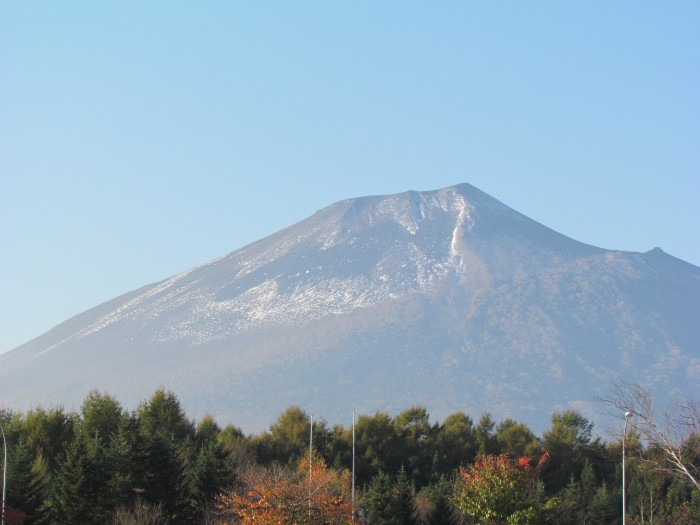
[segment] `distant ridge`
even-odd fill
[[[655,248],[645,254],[607,250],[577,242],[532,220],[467,183],[438,190],[349,199],[328,206],[303,221],[210,262],[116,298],[76,316],[17,349],[0,356],[0,405],[21,410],[37,405],[76,408],[92,387],[107,391],[132,408],[161,386],[174,391],[192,418],[210,412],[221,422],[231,422],[251,432],[265,428],[283,409],[294,403],[331,422],[345,422],[351,412],[400,411],[415,403],[425,406],[436,419],[461,410],[475,417],[487,409],[497,418],[511,417],[541,431],[553,411],[572,407],[597,422],[602,416],[593,396],[605,393],[613,380],[641,381],[664,399],[689,395],[700,387],[700,269]]]

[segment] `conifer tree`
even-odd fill
[[[458,525],[459,520],[455,508],[449,500],[452,492],[452,484],[446,476],[442,476],[430,485],[425,487],[421,491],[421,495],[424,499],[426,496],[430,504],[429,510],[421,516],[419,522],[425,525]]]
[[[41,522],[43,515],[42,510],[45,494],[45,488],[42,474],[34,468],[35,461],[25,440],[21,440],[13,447],[8,455],[8,466],[7,478],[12,481],[7,485],[7,504],[15,509],[24,513],[28,524]]]
[[[147,439],[148,446],[145,461],[144,498],[147,502],[157,505],[162,505],[163,513],[166,519],[174,525],[191,523],[195,512],[195,502],[190,489],[191,484],[188,478],[183,457],[184,450],[174,442],[158,435]]]
[[[492,454],[497,452],[498,447],[494,432],[495,423],[490,413],[485,412],[481,417],[475,431],[478,453],[482,455]]]
[[[92,438],[83,433],[79,433],[69,445],[64,458],[59,464],[52,486],[52,490],[49,499],[49,510],[52,523],[64,525],[73,525],[102,524],[111,512],[111,503],[107,483],[105,466],[102,462],[103,452],[99,438]]]
[[[92,390],[86,397],[81,406],[80,418],[77,424],[77,431],[84,432],[93,437],[98,436],[107,442],[118,431],[123,414],[121,406],[117,400],[107,394],[103,394],[97,390]]]
[[[390,508],[392,516],[389,522],[392,525],[414,525],[416,522],[415,516],[416,512],[415,505],[415,489],[403,465],[392,488],[389,508]]]
[[[390,524],[393,516],[393,488],[390,476],[385,471],[381,471],[372,478],[368,487],[362,499],[363,506],[369,514],[370,522],[375,525],[385,525]]]

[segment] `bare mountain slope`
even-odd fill
[[[339,202],[286,229],[218,259],[117,298],[77,316],[0,358],[0,404],[18,409],[51,404],[77,407],[91,387],[108,391],[131,408],[161,386],[174,390],[192,418],[209,411],[221,422],[232,422],[250,431],[260,431],[285,408],[293,403],[332,422],[346,422],[352,411],[401,410],[413,404],[424,404],[435,418],[460,409],[476,417],[486,409],[498,417],[513,417],[541,430],[554,410],[573,406],[597,420],[594,395],[605,393],[613,379],[639,380],[663,394],[688,394],[700,387],[700,269],[655,249],[645,254],[604,250],[574,241],[531,220],[467,184],[435,191],[353,199]]]

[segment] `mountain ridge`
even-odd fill
[[[642,380],[660,389],[673,388],[681,395],[700,385],[700,356],[695,342],[700,334],[700,269],[657,249],[644,253],[607,250],[575,241],[525,216],[471,185],[462,184],[438,190],[347,199],[323,208],[306,219],[241,248],[169,278],[122,295],[71,318],[45,334],[0,357],[0,400],[18,408],[48,403],[77,404],[91,387],[108,390],[131,407],[161,385],[173,390],[195,417],[209,411],[226,421],[257,430],[292,403],[334,420],[351,411],[398,410],[420,403],[440,417],[460,409],[474,416],[485,410],[544,428],[552,410],[573,407],[595,420],[600,418],[592,397],[604,393],[605,383],[622,377]]]

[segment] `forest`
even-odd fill
[[[8,525],[37,524],[153,525],[178,524],[371,524],[375,525],[500,524],[622,524],[622,439],[606,442],[594,435],[592,424],[576,410],[553,413],[550,427],[538,437],[525,424],[509,419],[496,422],[488,412],[475,419],[461,412],[452,413],[441,422],[432,422],[426,408],[414,405],[393,416],[384,412],[357,416],[353,426],[329,425],[294,406],[287,408],[263,433],[246,435],[234,425],[221,426],[209,415],[198,421],[189,420],[174,392],[160,389],[131,412],[124,409],[116,398],[96,390],[86,396],[78,413],[59,408],[35,408],[23,413],[0,409],[0,421],[6,442],[7,465],[3,522]],[[693,427],[676,448],[650,438],[642,425],[632,425],[625,439],[626,524],[700,524],[700,490],[697,483],[700,460],[700,435]]]

